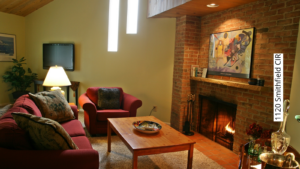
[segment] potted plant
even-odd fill
[[[248,154],[255,156],[258,156],[259,151],[258,148],[260,148],[256,146],[256,141],[261,135],[263,130],[261,126],[259,124],[253,123],[248,127],[250,128],[246,129],[246,133],[249,137],[249,143]]]
[[[4,80],[4,82],[10,83],[11,84],[11,88],[7,90],[9,91],[15,88],[15,92],[11,93],[13,94],[13,98],[16,99],[22,95],[30,93],[29,92],[25,90],[30,86],[32,82],[37,79],[37,74],[32,72],[30,68],[29,67],[26,74],[26,70],[22,67],[23,64],[27,64],[23,62],[26,60],[23,56],[20,60],[14,59],[12,59],[14,64],[14,65],[11,69],[11,70],[4,72],[6,73],[2,76]]]

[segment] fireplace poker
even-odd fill
[[[185,106],[184,107],[184,117],[186,120],[186,117]]]
[[[189,97],[188,103],[189,109],[189,116],[188,120],[190,123],[191,120],[192,105],[191,107],[192,103],[191,100],[192,102],[192,96],[194,95],[190,94]]]
[[[191,105],[191,110],[190,123],[191,129],[192,127],[192,123],[193,109],[193,96],[192,94]]]
[[[189,111],[189,102],[187,100],[187,110],[186,121],[188,121]]]
[[[183,127],[184,131],[184,134],[190,136],[194,135],[194,133],[192,132],[190,132],[190,128],[191,114],[192,109],[191,105],[192,107],[191,103],[193,96],[194,95],[190,94],[188,95],[187,104],[187,118],[185,122],[184,129]]]
[[[194,108],[195,94],[191,96],[191,113],[190,122],[191,126],[190,124],[191,128],[193,125],[192,126],[193,123],[192,118],[193,120],[192,116],[193,117]]]

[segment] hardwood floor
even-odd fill
[[[208,157],[215,161],[222,166],[227,169],[237,169],[238,167],[239,160],[239,156],[228,149],[218,144],[202,135],[198,133],[194,132],[195,134],[192,136],[187,136],[191,139],[197,142],[196,143],[194,146],[194,148],[195,148],[204,154]]]

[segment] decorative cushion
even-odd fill
[[[19,127],[18,126],[13,118],[6,118],[0,120],[0,147],[9,149],[20,150],[32,150],[34,149],[28,136],[26,133],[27,132]]]
[[[120,99],[119,101],[120,95],[120,91],[116,88],[99,88],[98,91],[98,102],[97,107],[98,105],[99,109],[120,109]]]
[[[2,108],[0,108],[0,118],[14,105],[11,104],[9,104],[7,105]]]
[[[41,150],[59,150],[78,149],[78,148],[69,135],[59,123],[53,120],[46,118],[35,116],[35,115],[19,113],[12,113],[14,119],[20,128],[24,129],[28,133],[30,137],[33,142],[33,145],[36,149]]]
[[[101,88],[114,88],[119,89],[120,93],[120,107],[122,107],[123,97],[123,92],[122,88],[118,87],[89,87],[86,92],[86,94],[91,101],[96,105],[98,104],[98,89]]]
[[[36,105],[33,100],[31,100],[28,94],[24,95],[23,95],[18,98],[15,102],[13,106],[14,107],[22,107],[26,109],[29,113],[37,116],[42,117],[42,115],[40,111]]]
[[[33,100],[40,110],[42,114],[43,117],[48,118],[49,118],[58,122],[62,122],[74,119],[74,114],[66,99],[65,99],[60,90],[56,90],[54,91],[46,91],[40,92],[35,94],[29,93],[30,98]]]

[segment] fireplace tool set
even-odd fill
[[[190,136],[194,135],[194,133],[190,131],[191,126],[192,122],[193,124],[192,119],[194,107],[195,98],[195,94],[190,94],[188,95],[187,106],[187,110],[185,113],[185,109],[184,107],[184,112],[185,120],[186,120],[183,128],[184,134]]]

